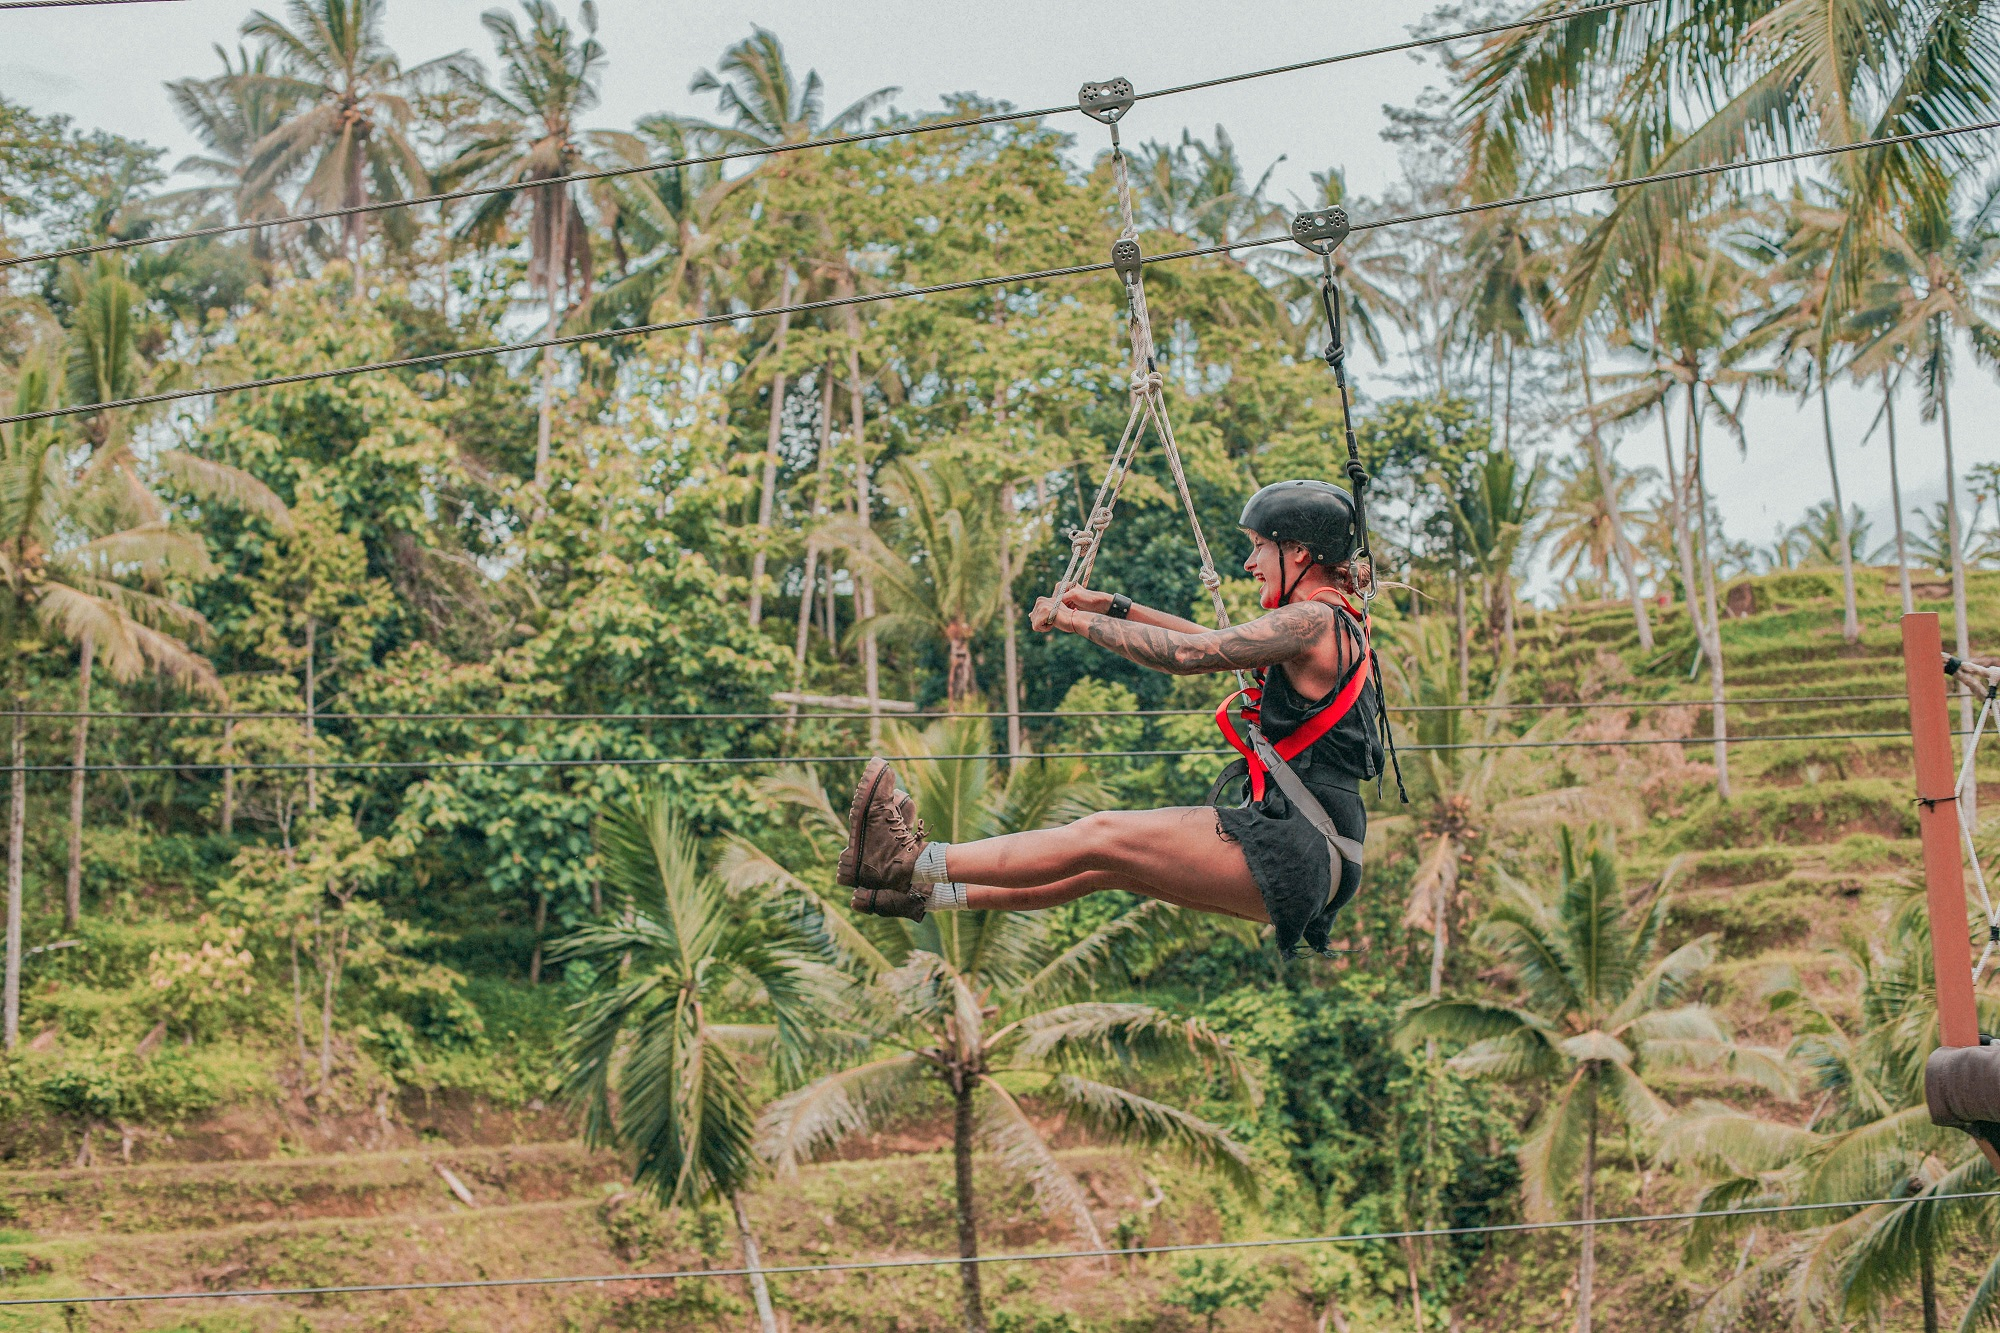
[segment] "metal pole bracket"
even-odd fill
[[[1335,206],[1327,209],[1300,213],[1294,216],[1291,226],[1291,237],[1305,249],[1323,257],[1328,256],[1344,242],[1351,230],[1349,218],[1343,207]]]
[[[1129,80],[1122,77],[1103,82],[1084,83],[1078,95],[1078,108],[1086,115],[1107,125],[1115,125],[1132,106],[1136,100],[1134,87]]]

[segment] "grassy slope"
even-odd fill
[[[0,1262],[7,1296],[729,1266],[735,1260],[720,1218],[659,1219],[622,1191],[619,1164],[563,1141],[507,1144],[509,1137],[548,1138],[547,1120],[474,1135],[462,1123],[425,1125],[426,1147],[405,1151],[7,1174]],[[1719,806],[1704,768],[1708,746],[1571,750],[1526,762],[1514,814],[1517,843],[1551,822],[1601,820],[1620,828],[1638,891],[1678,858],[1676,936],[1718,932],[1725,958],[1707,992],[1745,1036],[1779,1045],[1788,1037],[1756,1000],[1761,974],[1781,962],[1839,989],[1826,949],[1847,929],[1879,923],[1918,867],[1905,746],[1895,741],[1784,741],[1738,746],[1731,754],[1736,799]],[[0,1309],[0,1328],[165,1330],[742,1328],[742,1291],[727,1279],[666,1283],[278,1301]],[[771,1263],[946,1253],[951,1246],[947,1163],[934,1153],[838,1162],[764,1189],[752,1201]],[[1725,625],[1732,695],[1894,693],[1902,686],[1895,613],[1876,574],[1865,585],[1863,642],[1842,645],[1831,587],[1816,575],[1757,580],[1757,613]],[[1550,700],[1639,696],[1688,699],[1688,710],[1589,713],[1585,735],[1704,735],[1706,680],[1688,684],[1685,618],[1661,616],[1661,652],[1649,669],[1621,608],[1546,615],[1522,631],[1521,694]],[[1010,1328],[1038,1333],[1200,1327],[1158,1303],[1172,1265],[1156,1259],[1127,1267],[1082,1263],[988,1269],[988,1296]],[[792,1328],[914,1329],[951,1327],[956,1285],[950,1270],[913,1269],[778,1282],[780,1300]],[[1496,1243],[1455,1312],[1467,1328],[1499,1330],[1567,1323],[1575,1237],[1555,1232]],[[1683,1325],[1710,1275],[1684,1272],[1674,1234],[1628,1228],[1600,1240],[1600,1324],[1613,1331]],[[1732,717],[1740,734],[1896,730],[1904,716],[1891,701],[1745,708]],[[1067,1247],[1074,1238],[1038,1219],[1024,1190],[1000,1191],[998,1172],[985,1169],[988,1249]],[[1217,1238],[1224,1225],[1205,1189],[1163,1173],[1168,1201],[1149,1214],[1152,1244]],[[1634,1170],[1612,1139],[1602,1212],[1661,1211],[1687,1202],[1689,1183]],[[1138,1164],[1114,1155],[1075,1151],[1106,1230],[1152,1191]],[[1293,1292],[1291,1253],[1269,1251],[1262,1260],[1286,1275],[1260,1312],[1224,1315],[1225,1329],[1311,1327],[1313,1315]],[[1945,1274],[1946,1311],[1962,1301],[1979,1256],[1968,1252]],[[1377,1312],[1351,1311],[1354,1329],[1410,1326],[1385,1295]],[[2000,610],[2000,576],[1975,583],[1975,619]],[[446,1189],[441,1164],[474,1193],[470,1210]],[[1899,1309],[1887,1327],[1916,1327],[1914,1309]]]

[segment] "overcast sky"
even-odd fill
[[[1141,90],[1402,40],[1431,7],[1427,0],[1350,0],[1242,10],[1191,0],[1092,6],[1069,0],[1012,0],[983,4],[929,0],[758,0],[746,4],[683,0],[599,0],[600,36],[610,52],[596,124],[617,128],[652,110],[712,113],[712,101],[687,93],[689,78],[759,23],[779,33],[794,64],[823,74],[830,111],[877,87],[898,86],[900,107],[922,112],[948,93],[970,92],[1027,107],[1073,103],[1079,83],[1124,75]],[[0,12],[0,91],[35,108],[184,152],[194,147],[167,104],[163,80],[218,70],[213,44],[230,45],[250,7],[238,0],[171,0],[167,3]],[[1434,65],[1400,54],[1141,103],[1124,122],[1127,139],[1177,139],[1184,127],[1204,136],[1225,124],[1252,173],[1279,159],[1272,194],[1281,200],[1310,193],[1309,172],[1344,166],[1352,190],[1377,194],[1396,176],[1396,153],[1380,139],[1384,104],[1408,105],[1436,75]],[[1830,491],[1818,411],[1788,399],[1765,398],[1747,411],[1748,454],[1727,443],[1713,449],[1711,479],[1731,536],[1761,544]],[[477,20],[492,0],[388,0],[390,38],[407,64],[464,49],[491,59],[490,41]],[[1880,400],[1841,389],[1834,396],[1834,427],[1846,495],[1870,512],[1877,542],[1890,534],[1887,457],[1881,434],[1861,445]],[[1966,361],[1954,405],[1960,474],[1979,461],[2000,461],[2000,385]],[[1898,417],[1906,510],[1943,496],[1941,437],[1906,400]],[[1619,446],[1630,464],[1659,464],[1658,428],[1647,428]],[[1087,154],[1101,147],[1101,128],[1075,116],[1064,119]],[[1372,366],[1354,367],[1365,388]]]

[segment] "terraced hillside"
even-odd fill
[[[663,1217],[625,1189],[621,1162],[582,1149],[545,1115],[489,1125],[401,1114],[388,1151],[179,1163],[151,1144],[139,1164],[9,1172],[1,1180],[0,1297],[63,1297],[147,1291],[447,1280],[733,1266],[732,1234],[719,1213]],[[1516,751],[1507,819],[1516,848],[1551,822],[1594,822],[1619,828],[1638,893],[1673,866],[1678,877],[1674,935],[1719,934],[1723,957],[1705,992],[1742,1034],[1781,1047],[1791,1035],[1759,998],[1763,976],[1784,965],[1814,983],[1838,980],[1829,945],[1879,927],[1920,866],[1905,743],[1895,737],[1757,740],[1732,749],[1733,800],[1716,800],[1706,744]],[[734,1279],[118,1305],[0,1307],[0,1329],[283,1330],[743,1329],[748,1308]],[[772,1264],[918,1256],[950,1251],[949,1169],[938,1126],[917,1123],[840,1161],[764,1187],[749,1203]],[[1643,656],[1623,606],[1544,614],[1523,628],[1516,698],[1565,703],[1644,697],[1678,705],[1647,710],[1579,709],[1543,725],[1571,739],[1620,740],[1706,736],[1706,680],[1686,677],[1693,643],[1678,612],[1659,615],[1660,649]],[[1900,694],[1898,611],[1878,572],[1867,581],[1862,642],[1841,642],[1835,584],[1819,573],[1746,581],[1724,632],[1732,697]],[[1203,1320],[1163,1303],[1174,1265],[1160,1260],[1029,1264],[989,1271],[996,1330],[1017,1333],[1199,1329]],[[1257,1234],[1257,1220],[1152,1162],[1070,1146],[1104,1234],[1154,1245]],[[909,1268],[778,1280],[780,1311],[791,1329],[941,1329],[955,1327],[956,1278],[949,1268]],[[1490,1246],[1449,1320],[1466,1330],[1564,1326],[1573,1296],[1573,1233],[1505,1237]],[[1721,1271],[1686,1266],[1673,1231],[1609,1230],[1600,1243],[1599,1322],[1614,1331],[1682,1327]],[[1896,698],[1740,705],[1731,711],[1735,733],[1771,737],[1902,730],[1906,710]],[[1231,1330],[1319,1328],[1322,1311],[1305,1298],[1304,1252],[1265,1251],[1254,1260],[1272,1280],[1261,1309],[1225,1311],[1216,1327]],[[1693,1198],[1693,1181],[1658,1170],[1614,1141],[1600,1205],[1602,1214],[1669,1210]],[[999,1169],[985,1167],[988,1249],[1068,1248],[1075,1236],[1040,1219],[1025,1188],[1004,1190]],[[1341,1313],[1354,1331],[1410,1325],[1391,1291]],[[1956,1309],[1984,1257],[1969,1250],[1940,1269],[1944,1305]],[[2000,575],[1974,582],[1974,624],[2000,625]],[[213,1156],[227,1137],[193,1132],[181,1139]],[[1803,1120],[1809,1109],[1759,1101],[1773,1115]],[[1914,1309],[1895,1309],[1887,1327],[1919,1328]],[[1760,1098],[1690,1080],[1685,1092]],[[2000,781],[1983,796],[2000,811]]]

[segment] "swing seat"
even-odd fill
[[[1933,1125],[1963,1130],[1988,1143],[2000,1143],[2000,1046],[1938,1047],[1927,1060],[1924,1080],[1925,1100]]]

